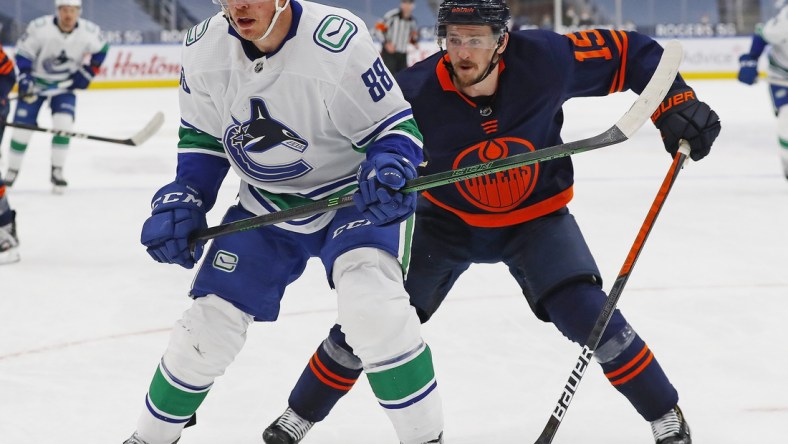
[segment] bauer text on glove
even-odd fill
[[[718,115],[704,102],[697,100],[695,92],[690,88],[670,91],[656,111],[652,116],[652,121],[660,131],[665,148],[671,155],[675,157],[681,139],[686,140],[690,145],[691,151],[690,155],[691,159],[696,161],[701,159],[709,153],[711,146],[719,134],[721,127]]]

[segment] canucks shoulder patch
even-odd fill
[[[315,43],[329,51],[338,53],[344,51],[353,37],[358,31],[358,26],[352,21],[337,15],[328,15],[321,21],[314,34],[313,38]]]
[[[197,42],[200,38],[204,36],[209,26],[210,22],[213,17],[211,17],[189,29],[186,34],[185,39],[185,46],[189,46]]]

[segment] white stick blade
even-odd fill
[[[665,45],[663,54],[657,67],[649,82],[630,109],[615,125],[629,138],[633,134],[648,120],[663,100],[675,80],[683,55],[683,49],[678,41],[672,40]]]
[[[140,145],[146,141],[156,133],[162,126],[164,122],[164,114],[159,110],[153,117],[146,125],[145,127],[133,136],[130,139],[133,145]]]

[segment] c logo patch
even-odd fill
[[[237,266],[240,258],[236,255],[223,250],[219,250],[216,254],[212,263],[213,267],[222,271],[230,273],[234,271]]]
[[[331,52],[341,52],[346,49],[351,39],[358,31],[357,25],[351,21],[342,17],[335,15],[328,15],[318,26],[313,37],[315,43]]]

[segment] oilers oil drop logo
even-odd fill
[[[539,164],[532,164],[457,182],[455,185],[464,198],[478,208],[491,212],[506,212],[515,208],[530,196],[535,186],[539,170]],[[532,144],[526,140],[512,137],[505,137],[485,141],[470,147],[459,154],[454,162],[453,169],[461,168],[484,162],[502,159],[510,156],[536,150]]]

